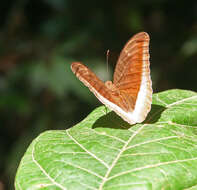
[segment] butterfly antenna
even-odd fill
[[[109,51],[110,53],[109,48],[106,53],[106,57],[107,71],[107,76],[109,76]],[[108,110],[107,112],[107,108],[104,104],[106,113],[107,115]]]
[[[109,48],[106,53],[106,57],[107,67],[107,76],[109,76]],[[104,105],[105,107],[105,111],[107,115],[107,107],[108,106]]]
[[[109,51],[110,53],[109,48],[106,53],[106,57],[107,67],[107,74],[109,77],[109,61],[108,63],[109,57]]]

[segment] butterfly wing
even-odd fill
[[[113,109],[113,106],[110,105],[115,105],[120,106],[119,103],[120,101],[122,105],[123,106],[128,106],[124,104],[124,100],[120,99],[123,97],[119,96],[119,95],[118,91],[112,91],[110,87],[106,85],[87,67],[81,63],[77,62],[75,62],[71,64],[71,68],[73,72],[78,78],[81,81],[90,89],[101,102],[112,109]],[[107,81],[109,82],[113,83],[111,81]]]
[[[82,64],[78,62],[72,63],[71,68],[75,74],[95,95],[101,102],[114,111],[119,115],[126,121],[131,124],[142,122],[145,118],[151,107],[152,97],[152,85],[150,77],[149,60],[149,36],[144,32],[136,34],[134,37],[132,37],[123,49],[118,60],[114,75],[114,84],[110,81],[103,83],[89,68]]]
[[[150,110],[152,101],[152,82],[150,76],[150,71],[149,64],[150,66],[149,57],[149,36],[146,32],[142,32],[133,36],[127,43],[123,49],[120,55],[115,69],[114,76],[114,84],[120,92],[121,96],[125,96],[126,100],[130,105],[129,108],[128,113],[122,113],[135,122],[141,122],[145,119],[147,115]]]

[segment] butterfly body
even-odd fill
[[[78,62],[72,63],[71,68],[76,75],[95,95],[101,102],[114,111],[126,121],[131,124],[143,122],[151,108],[152,98],[152,84],[150,76],[149,59],[149,37],[147,33],[141,32],[132,37],[127,43],[120,54],[115,70],[114,75],[113,81],[106,81],[105,83],[98,78],[91,70],[84,65]]]

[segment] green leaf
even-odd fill
[[[152,109],[145,122],[141,124],[130,126],[115,114],[102,106],[94,110],[90,115],[77,125],[67,130],[47,131],[36,138],[29,147],[21,161],[16,175],[15,184],[16,189],[55,189],[74,190],[78,189],[89,190],[131,190],[136,189],[153,190],[197,189],[197,93],[191,91],[179,90],[170,90],[153,95]]]

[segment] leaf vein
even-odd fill
[[[181,160],[177,160],[166,162],[154,164],[149,165],[137,168],[122,172],[108,178],[107,181],[108,181],[117,177],[130,173],[137,171],[140,171],[146,169],[153,168],[165,165],[174,164],[181,162],[184,162],[193,161],[197,160],[197,157],[195,157],[193,158],[185,159]]]
[[[34,156],[35,152],[34,154],[35,148],[34,150],[35,146],[36,142],[37,144],[38,137],[34,142],[32,149],[31,155],[32,157],[33,162],[34,162],[43,173],[53,184],[64,190],[66,190],[68,189],[64,187],[60,184],[55,181],[45,170],[37,161]]]
[[[109,168],[108,164],[106,163],[102,160],[96,156],[96,155],[89,151],[83,146],[73,137],[69,134],[68,130],[66,130],[67,135],[69,136],[71,140],[72,140],[81,148],[90,155],[98,161],[107,168]]]
[[[112,164],[106,173],[106,174],[99,188],[99,190],[102,190],[104,184],[107,180],[110,173],[117,162],[121,156],[121,155],[126,149],[126,148],[128,145],[137,134],[147,125],[145,124],[143,125],[136,131],[135,131],[124,145],[122,149],[120,151],[117,156],[112,163]]]

